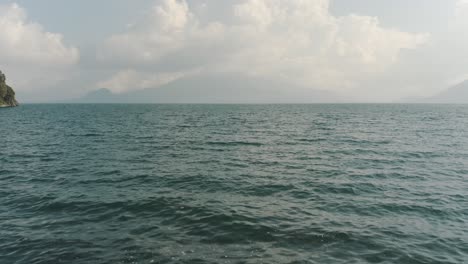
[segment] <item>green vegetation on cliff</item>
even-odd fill
[[[4,74],[0,71],[0,107],[13,107],[18,105],[18,103],[15,98],[15,93],[11,87],[6,84],[6,78]]]

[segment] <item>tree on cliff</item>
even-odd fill
[[[18,103],[15,98],[15,93],[13,89],[9,86],[6,83],[6,77],[0,70],[0,107],[4,107],[8,106],[13,107],[18,105]]]

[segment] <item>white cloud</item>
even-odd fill
[[[6,73],[15,88],[22,89],[33,89],[30,84],[34,84],[35,88],[42,83],[52,83],[61,79],[60,74],[62,68],[71,66],[77,63],[79,59],[79,53],[77,48],[72,47],[68,47],[64,44],[62,35],[48,32],[39,24],[28,20],[26,11],[16,4],[0,6],[0,69]],[[47,70],[54,67],[54,72]]]
[[[466,19],[466,15],[468,15],[468,0],[458,0],[456,4],[456,12],[455,12],[457,17],[461,19]]]
[[[157,2],[144,22],[135,25],[126,32],[109,38],[99,53],[99,58],[103,61],[116,61],[129,64],[136,68],[150,65],[164,67],[161,63],[173,60],[186,60],[197,58],[196,62],[188,63],[192,67],[210,71],[233,71],[279,78],[309,86],[341,90],[359,85],[362,81],[376,74],[382,73],[397,61],[402,50],[416,48],[427,41],[429,35],[408,33],[399,30],[382,27],[376,17],[353,15],[339,17],[332,15],[329,10],[330,0],[246,0],[232,6],[233,19],[229,21],[216,21],[208,23],[201,23],[202,19],[182,0],[164,0]]]
[[[109,38],[100,54],[101,59],[111,57],[116,60],[120,59],[127,63],[138,62],[136,63],[148,62],[152,62],[159,59],[163,55],[181,48],[184,43],[184,32],[191,26],[189,22],[192,18],[186,3],[175,0],[167,0],[160,5],[156,5],[152,8],[145,21],[138,25],[132,25],[127,33],[113,36]]]
[[[138,72],[131,69],[120,71],[107,80],[99,82],[96,86],[108,89],[115,93],[121,93],[133,90],[138,90],[148,88],[155,88],[168,83],[181,77],[192,73],[183,72],[177,73],[178,72],[170,73],[148,73]]]

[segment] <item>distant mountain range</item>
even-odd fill
[[[291,84],[236,74],[218,74],[216,75],[200,75],[179,79],[165,85],[156,88],[146,89],[117,94],[112,93],[110,90],[104,88],[92,92],[73,102],[80,103],[312,103],[345,102],[342,98],[330,92],[318,90],[313,90]]]
[[[427,99],[428,102],[437,103],[461,103],[465,104],[468,103],[468,80],[465,81],[446,90],[442,92],[437,95]]]
[[[448,104],[468,104],[468,80],[463,82],[449,88],[431,97],[423,98],[424,97],[408,98],[401,101],[408,103],[425,103]]]
[[[237,74],[219,74],[215,75],[200,75],[188,77],[176,80],[160,87],[133,91],[124,93],[116,94],[105,88],[93,91],[81,98],[72,102],[79,103],[339,103],[356,101],[351,99],[345,99],[331,92],[303,87],[279,81],[275,81]],[[468,80],[467,80],[444,91],[434,96],[426,98],[410,98],[401,101],[407,103],[457,103],[468,104]]]

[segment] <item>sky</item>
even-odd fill
[[[284,87],[285,93],[298,87],[331,91],[343,97],[368,102],[391,102],[402,98],[430,96],[468,78],[468,0],[236,0],[86,0],[74,1],[0,0],[0,70],[4,72],[20,98],[27,102],[44,102],[76,98],[99,88],[106,88],[117,94],[148,88],[157,88],[175,80],[197,76],[231,73],[290,83]]]

